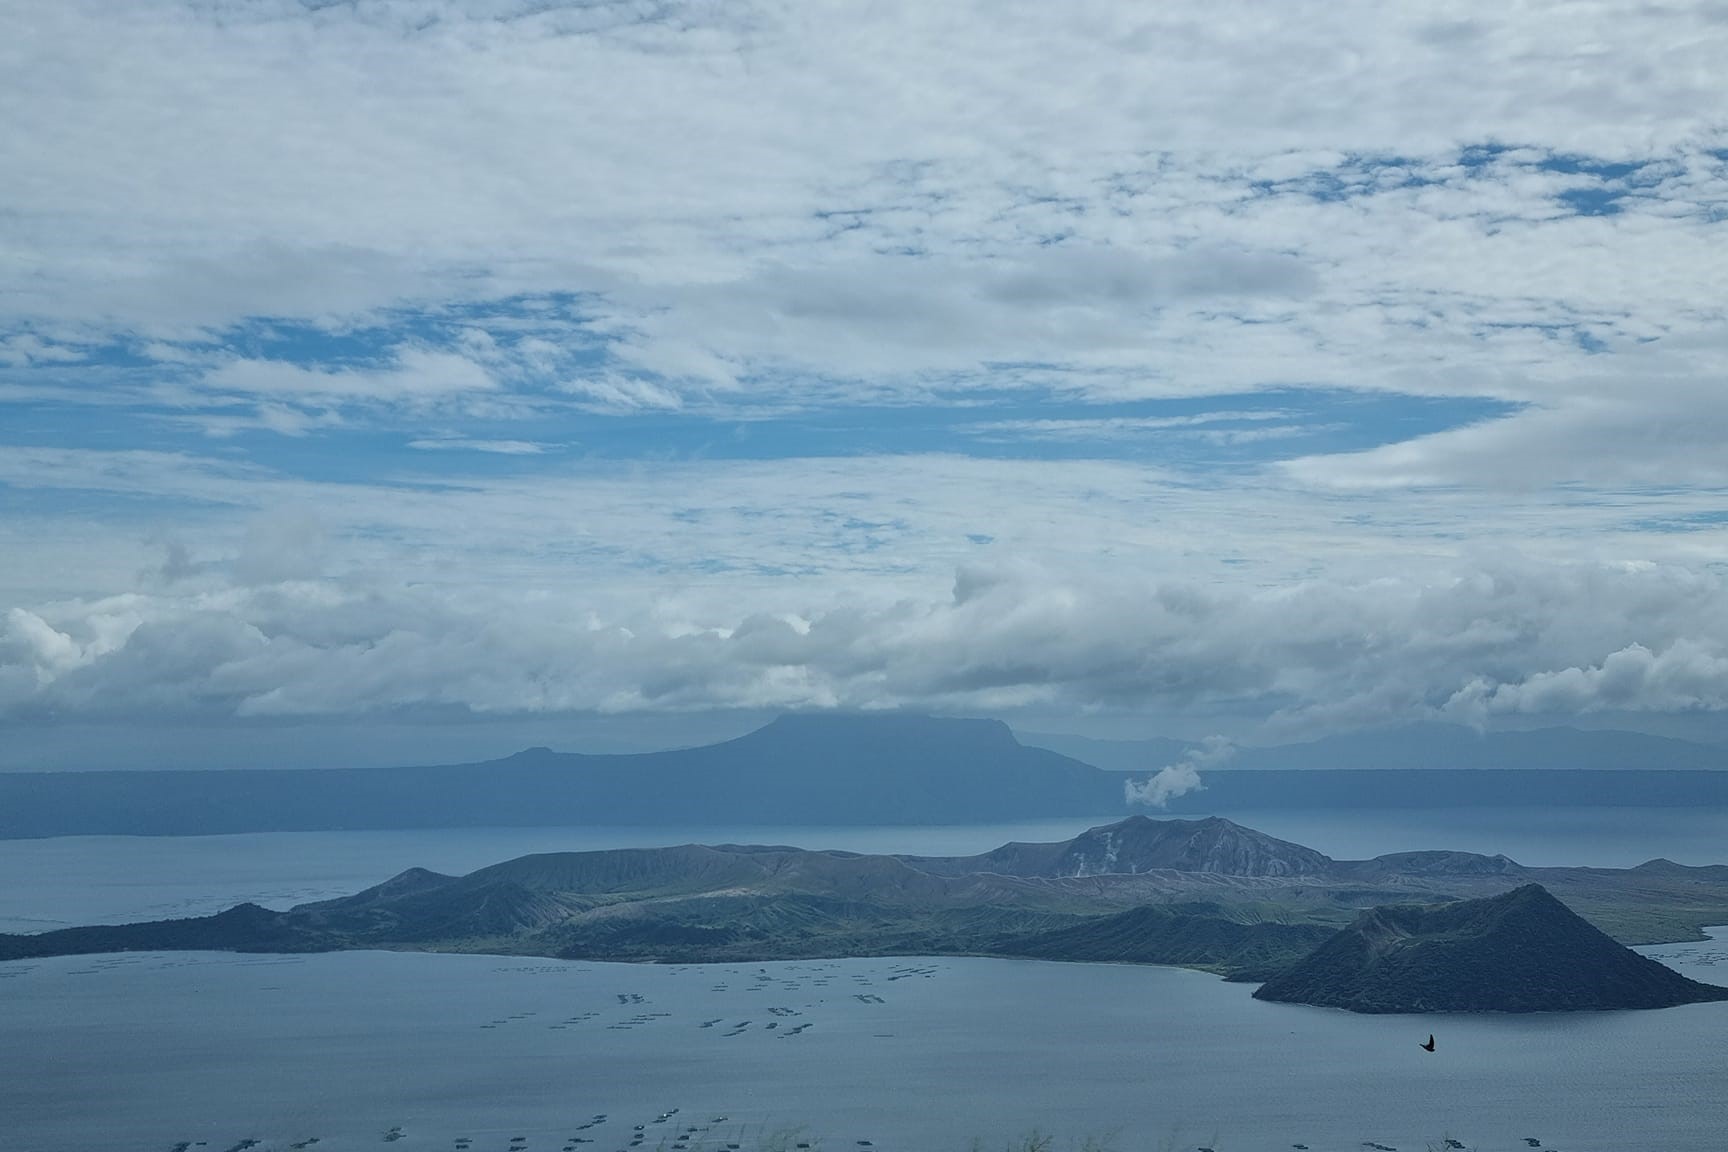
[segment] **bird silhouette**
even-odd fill
[[[1419,1047],[1429,1052],[1434,1052],[1436,1047],[1434,1035],[1430,1034],[1426,1043],[1419,1044]]]

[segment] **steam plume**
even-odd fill
[[[1199,774],[1201,767],[1212,768],[1228,760],[1235,752],[1234,744],[1222,737],[1212,736],[1204,739],[1199,746],[1182,759],[1166,766],[1144,781],[1129,779],[1123,783],[1126,802],[1163,809],[1171,799],[1205,788]]]

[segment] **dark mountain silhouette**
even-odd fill
[[[1051,930],[1089,923],[1164,888],[1112,891],[1111,884],[1146,880],[1129,872],[1077,874],[1065,861],[1117,840],[1161,852],[1167,877],[1183,875],[1168,866],[1185,862],[1223,878],[1238,861],[1262,870],[1278,845],[1303,861],[1315,853],[1218,820],[1156,822],[1133,818],[1069,841],[967,858],[899,857],[779,846],[725,845],[534,854],[488,866],[457,878],[415,868],[353,895],[273,912],[252,905],[201,919],[61,930],[30,936],[0,936],[0,959],[139,949],[315,950],[374,947],[427,947],[618,959],[705,960],[933,952],[1056,955],[1067,945],[1081,958],[1104,956],[1207,965],[1225,971],[1275,955],[1292,961],[1327,930],[1235,923],[1221,905],[1098,925],[1065,943]],[[1028,865],[1013,875],[965,862],[1009,859]],[[1219,852],[1220,844],[1255,844],[1254,853]],[[1209,930],[1202,922],[1210,915],[1225,923]]]
[[[1669,1007],[1694,1002],[1728,1000],[1728,988],[1698,983],[1621,945],[1577,915],[1539,884],[1528,884],[1496,896],[1435,906],[1400,905],[1374,908],[1254,993],[1257,998],[1374,1013],[1427,1012],[1522,1012]]]
[[[687,962],[956,953],[1180,964],[1252,981],[1291,972],[1266,986],[1273,997],[1287,978],[1297,998],[1387,1012],[1408,1005],[1534,1010],[1539,1007],[1643,1006],[1709,997],[1660,966],[1628,953],[1527,880],[1536,877],[1567,892],[1597,922],[1638,940],[1697,938],[1699,925],[1728,921],[1728,868],[1689,868],[1659,860],[1635,869],[1525,869],[1504,857],[1442,852],[1394,853],[1368,861],[1339,861],[1220,818],[1162,821],[1133,817],[1051,844],[1012,844],[972,857],[886,856],[766,845],[708,845],[534,854],[452,876],[415,868],[350,896],[274,911],[248,904],[211,917],[0,936],[0,959],[135,950],[315,951],[360,948],[409,948],[620,960]],[[1374,905],[1493,896],[1437,908]]]
[[[479,764],[378,769],[0,773],[0,838],[93,834],[175,835],[322,829],[569,825],[902,824],[1005,821],[1065,815],[1114,815],[1126,810],[1120,778],[1047,750],[1025,747],[999,722],[895,714],[786,716],[738,739],[703,747],[634,755],[568,755],[540,748]]]
[[[211,916],[131,924],[78,927],[30,935],[0,935],[0,960],[8,960],[135,951],[217,951],[294,953],[338,950],[349,945],[284,914],[247,902]]]
[[[983,823],[1077,815],[1115,816],[1127,812],[1121,776],[1045,748],[1024,745],[1000,722],[897,714],[786,716],[738,739],[702,747],[633,755],[582,755],[535,748],[499,760],[459,765],[367,769],[0,773],[0,838],[93,834],[179,835],[298,830],[571,825],[750,825]],[[1204,814],[1254,809],[1512,806],[1728,806],[1728,771],[1695,770],[1724,766],[1720,750],[1631,733],[1475,733],[1437,726],[1243,752],[1229,768],[1203,772],[1204,789],[1171,800],[1169,812]],[[1481,764],[1586,763],[1591,768],[1501,769]],[[1508,760],[1494,750],[1518,747],[1539,744],[1543,754]],[[1607,764],[1667,765],[1660,770],[1610,771]],[[1300,770],[1255,768],[1261,762]]]

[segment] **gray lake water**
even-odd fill
[[[317,1152],[380,1148],[393,1128],[401,1150],[450,1150],[465,1135],[480,1152],[522,1147],[614,1152],[643,1124],[646,1149],[670,1150],[676,1132],[696,1126],[691,1149],[761,1146],[772,1133],[796,1127],[822,1148],[938,1149],[999,1148],[1036,1129],[1060,1135],[1063,1146],[1092,1134],[1122,1149],[1360,1149],[1365,1141],[1416,1151],[1451,1137],[1474,1149],[1521,1149],[1526,1136],[1563,1151],[1722,1150],[1728,1129],[1728,1005],[1531,1017],[1376,1017],[1253,1002],[1248,988],[1180,969],[949,958],[662,967],[396,953],[349,953],[306,957],[152,954],[0,964],[0,1027],[9,1067],[0,1081],[0,1147],[35,1152],[168,1149],[181,1140],[224,1151],[249,1138],[272,1150],[318,1136]],[[1694,975],[1728,974],[1728,943],[1692,947],[1675,965]],[[1439,1040],[1432,1056],[1416,1046],[1431,1029]]]
[[[1728,1145],[1728,1003],[1643,1012],[1524,1016],[1371,1017],[1252,1001],[1249,987],[1178,969],[945,958],[673,967],[386,953],[302,957],[136,954],[0,964],[0,1151],[170,1150],[181,1141],[225,1152],[248,1140],[271,1152],[317,1137],[309,1151],[454,1149],[467,1136],[474,1152],[539,1151],[618,1152],[642,1124],[640,1152],[670,1152],[682,1132],[690,1152],[765,1147],[789,1129],[819,1149],[996,1149],[1039,1129],[1067,1148],[1092,1135],[1120,1149],[1361,1150],[1366,1142],[1417,1152],[1450,1138],[1479,1150],[1526,1149],[1525,1137],[1557,1150],[1720,1152]],[[746,839],[907,852],[972,852],[1009,839],[1060,839],[1089,821],[1029,826],[947,829],[501,830],[158,839],[98,838],[0,843],[0,915],[21,931],[71,922],[204,912],[245,897],[278,907],[369,885],[414,863],[456,872],[533,850]],[[1720,814],[1622,813],[1599,837],[1520,816],[1489,846],[1467,839],[1496,829],[1478,810],[1451,826],[1430,814],[1236,818],[1340,856],[1373,854],[1382,836],[1405,835],[1394,847],[1475,847],[1538,863],[1627,863],[1661,854],[1696,864],[1726,844]],[[1728,984],[1728,939],[1644,950],[1696,978]],[[1439,1042],[1432,1056],[1415,1045],[1432,1030]]]

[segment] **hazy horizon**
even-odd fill
[[[644,754],[719,743],[749,734],[773,722],[781,713],[724,713],[674,717],[558,718],[481,722],[460,718],[389,725],[376,722],[310,726],[299,722],[265,721],[201,729],[173,721],[153,730],[130,724],[7,728],[7,745],[0,749],[0,772],[193,769],[390,767],[471,763],[503,758],[534,747],[584,754]],[[1007,724],[1021,743],[1035,746],[1072,740],[1128,745],[1197,740],[1131,723],[1092,725],[1079,718],[1040,717],[1027,722],[996,716],[956,716],[951,719],[995,719]],[[1715,725],[1626,725],[1620,717],[1590,716],[1564,724],[1497,724],[1479,734],[1566,729],[1648,735],[1711,747],[1728,746],[1728,733],[1717,732]],[[1228,745],[1243,750],[1301,745],[1343,737],[1397,736],[1411,725],[1387,725],[1305,739]],[[1157,770],[1164,763],[1148,761],[1134,770]],[[1466,726],[1449,726],[1461,733],[1480,731]]]

